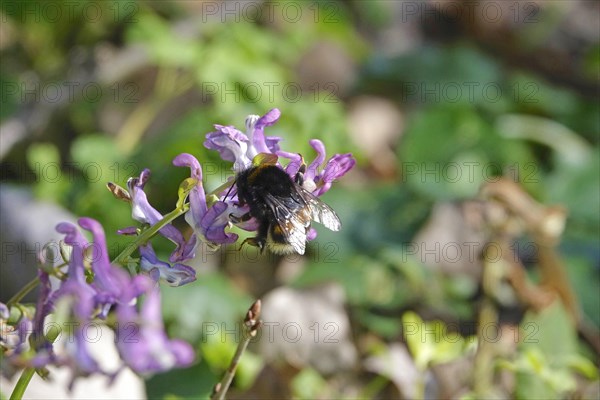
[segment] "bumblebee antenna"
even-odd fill
[[[236,184],[237,180],[237,177],[233,182],[226,194],[226,195],[223,200],[224,201],[228,198],[231,191]]]

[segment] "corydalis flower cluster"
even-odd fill
[[[212,248],[237,241],[238,235],[228,229],[233,225],[231,215],[239,217],[248,213],[248,206],[239,205],[232,181],[218,192],[207,195],[204,189],[201,164],[192,154],[182,153],[172,161],[175,166],[189,168],[194,185],[186,193],[190,205],[185,217],[193,232],[188,239],[169,222],[157,231],[176,245],[167,261],[160,260],[149,241],[138,244],[139,265],[133,276],[120,266],[112,265],[109,261],[104,231],[98,222],[89,218],[81,218],[78,225],[92,234],[94,241],[89,243],[76,225],[61,222],[56,230],[65,235],[64,243],[71,248],[66,276],[61,277],[60,286],[52,290],[49,272],[56,273],[51,266],[41,267],[38,275],[41,288],[34,315],[23,314],[20,319],[12,324],[13,335],[6,335],[7,322],[11,310],[0,302],[0,345],[10,368],[28,367],[43,368],[48,365],[69,366],[73,372],[73,378],[99,373],[114,377],[120,369],[105,372],[89,351],[83,328],[94,319],[106,319],[111,312],[117,322],[113,325],[117,335],[116,345],[123,363],[139,374],[148,374],[190,364],[195,356],[190,345],[182,341],[169,339],[165,333],[160,311],[159,280],[175,287],[195,281],[195,270],[184,263],[194,257],[201,242]],[[250,166],[254,157],[260,153],[272,154],[290,161],[280,166],[291,178],[295,177],[304,161],[299,154],[283,151],[280,147],[281,138],[265,136],[264,129],[276,123],[280,115],[279,110],[274,109],[261,117],[252,115],[247,118],[245,134],[232,126],[215,125],[215,131],[206,135],[205,147],[218,151],[223,160],[232,162],[234,171],[239,172]],[[333,182],[348,172],[356,164],[351,154],[335,154],[327,162],[324,144],[316,139],[309,142],[317,154],[304,172],[303,187],[317,197],[329,190]],[[154,226],[165,217],[150,204],[144,189],[150,177],[150,170],[144,169],[139,176],[130,178],[125,189],[108,184],[115,197],[128,201],[132,208],[132,218],[145,226]],[[68,309],[68,317],[76,322],[69,345],[64,352],[58,352],[43,333],[48,316],[57,309]],[[258,223],[253,219],[232,218],[239,228],[249,231],[258,230]],[[120,234],[137,235],[141,231],[136,227],[127,227],[120,230]],[[130,258],[119,261],[127,265],[132,273],[136,260]],[[317,233],[312,229],[307,236],[308,240],[313,240]],[[140,308],[137,304],[140,297],[144,299]]]
[[[81,218],[78,222],[80,227],[91,232],[94,241],[88,242],[76,225],[61,222],[55,229],[64,236],[64,243],[71,248],[66,277],[55,291],[51,289],[50,276],[46,269],[41,268],[38,273],[41,287],[34,318],[22,315],[17,327],[18,340],[13,344],[7,358],[17,365],[43,368],[49,365],[68,366],[73,372],[71,385],[77,377],[98,373],[114,377],[122,367],[112,371],[105,371],[89,351],[90,344],[85,335],[85,330],[94,319],[105,320],[110,310],[115,310],[116,347],[125,366],[140,374],[146,374],[169,370],[174,367],[190,365],[194,358],[194,352],[190,345],[182,341],[168,339],[164,331],[160,308],[160,292],[154,281],[146,275],[131,276],[123,269],[110,263],[103,228],[98,222],[90,218]],[[46,338],[44,330],[47,316],[57,308],[69,310],[67,317],[73,322],[68,325],[72,330],[64,352],[55,352],[54,346]],[[6,305],[0,305],[4,319],[8,318]],[[141,307],[135,306],[140,295],[145,297]],[[86,278],[93,275],[91,283]]]
[[[260,153],[272,154],[290,160],[285,167],[279,165],[293,179],[296,175],[303,161],[301,155],[284,151],[280,148],[281,137],[265,136],[264,129],[276,123],[280,116],[279,109],[273,109],[261,117],[253,115],[247,116],[245,134],[232,126],[215,125],[215,131],[207,134],[204,144],[206,148],[218,151],[223,160],[233,162],[234,171],[239,172],[250,166],[255,156]],[[236,234],[226,231],[233,224],[228,215],[239,217],[249,212],[248,206],[240,207],[236,195],[226,190],[218,194],[220,199],[207,209],[205,195],[202,186],[198,184],[190,196],[190,210],[186,217],[199,241],[204,241],[211,245],[216,245],[235,242],[239,238]],[[329,190],[333,182],[347,173],[356,163],[351,154],[336,154],[327,161],[325,147],[320,140],[314,139],[309,142],[317,154],[304,173],[303,187],[316,196],[321,196]],[[201,182],[202,172],[199,162],[190,154],[182,154],[174,159],[174,165],[191,167],[191,176]],[[245,230],[254,231],[258,229],[258,224],[253,218],[248,221],[235,222],[237,226]],[[307,238],[311,240],[316,237],[316,233],[312,228]]]
[[[190,177],[197,182],[189,194],[189,209],[184,218],[194,232],[187,241],[179,231],[169,224],[162,228],[159,233],[175,243],[176,247],[169,259],[170,263],[158,260],[150,245],[145,248],[140,247],[141,267],[153,276],[162,278],[172,285],[180,285],[193,280],[193,271],[188,267],[180,263],[194,257],[198,244],[203,243],[213,249],[221,245],[237,242],[238,235],[228,229],[234,224],[229,215],[240,217],[249,211],[248,206],[239,206],[235,191],[224,190],[220,193],[214,193],[218,199],[209,203],[202,183],[203,179],[201,164],[192,154],[182,153],[173,159],[174,166],[190,168]],[[273,109],[261,117],[252,114],[246,118],[245,134],[232,126],[214,125],[215,131],[207,134],[204,146],[209,149],[218,151],[224,161],[233,162],[233,170],[237,173],[250,166],[254,157],[260,153],[272,154],[289,161],[285,167],[279,165],[291,178],[295,177],[303,161],[301,155],[280,150],[281,137],[265,136],[264,129],[276,123],[280,116],[279,109]],[[321,196],[329,190],[333,182],[347,173],[356,163],[351,154],[336,154],[326,161],[326,152],[324,144],[320,140],[314,139],[308,142],[316,152],[315,158],[307,167],[303,184],[304,188],[316,196]],[[150,176],[150,171],[146,168],[139,176],[128,180],[128,192],[124,197],[132,203],[132,218],[145,224],[152,225],[164,217],[150,205],[143,189]],[[244,220],[235,219],[235,225],[246,231],[256,231],[259,225],[254,219]],[[306,238],[313,240],[316,236],[316,232],[312,228]],[[136,228],[125,228],[120,233],[136,233]]]

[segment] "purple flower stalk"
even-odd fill
[[[164,217],[155,208],[151,206],[144,191],[144,187],[150,176],[150,169],[144,169],[139,176],[130,178],[127,183],[132,204],[132,218],[144,224],[153,225],[160,221]],[[185,241],[182,234],[172,224],[168,224],[160,229],[159,233],[177,245],[177,246],[169,258],[171,262],[180,262],[194,257],[195,241]]]
[[[139,284],[143,287],[146,295],[140,311],[137,311],[134,305],[125,305],[118,308],[117,313],[119,324],[117,335],[117,347],[122,358],[129,367],[139,374],[148,374],[168,370],[174,367],[181,367],[190,365],[194,359],[194,352],[190,345],[180,340],[169,340],[164,330],[160,308],[160,295],[158,290],[148,278],[141,277]]]
[[[281,158],[285,158],[290,160],[283,169],[294,179],[302,164],[302,156],[296,153],[281,151],[279,144],[282,138],[265,136],[263,129],[276,123],[280,116],[279,109],[272,109],[263,116],[251,115],[246,118],[246,134],[231,126],[215,125],[215,131],[207,134],[204,144],[206,148],[218,151],[223,160],[233,162],[234,171],[239,172],[249,167],[254,157],[260,153],[274,154]],[[190,194],[190,212],[186,215],[186,219],[200,239],[212,245],[231,243],[237,240],[237,235],[224,230],[232,224],[230,214],[239,217],[248,212],[248,206],[240,208],[235,191],[220,193],[221,197],[212,207],[207,208],[205,195],[201,185],[195,188],[199,193],[195,195]],[[333,182],[347,173],[357,163],[351,154],[335,154],[325,164],[326,154],[325,147],[321,141],[314,139],[309,142],[317,154],[315,158],[308,166],[304,175],[303,188],[317,196],[321,196],[331,188]],[[189,166],[192,170],[192,176],[201,181],[201,170],[198,161],[190,154],[181,154],[174,160],[174,164],[180,166]],[[247,221],[236,222],[237,226],[243,229],[253,231],[259,228],[254,218]],[[316,237],[316,231],[310,228],[306,239],[311,240]]]
[[[207,134],[204,144],[206,148],[217,150],[224,161],[234,161],[234,170],[238,172],[248,167],[251,163],[253,158],[259,153],[271,153],[290,160],[285,170],[293,179],[301,165],[301,156],[296,153],[292,153],[280,150],[279,142],[282,138],[276,137],[269,137],[264,135],[264,128],[275,124],[280,116],[280,110],[272,109],[262,117],[251,115],[246,118],[246,135],[232,126],[215,125],[216,131]],[[336,154],[330,158],[323,168],[326,155],[325,147],[319,139],[314,139],[309,142],[317,154],[314,160],[308,167],[304,176],[304,188],[316,195],[320,196],[328,191],[334,181],[342,177],[357,163],[350,153],[344,154]]]
[[[206,134],[206,139],[204,143],[205,147],[219,152],[223,160],[234,162],[234,171],[239,172],[250,166],[254,157],[259,153],[270,153],[275,154],[279,149],[278,142],[282,139],[278,137],[265,137],[264,132],[264,128],[277,122],[280,116],[280,111],[277,109],[272,109],[268,113],[261,117],[255,115],[251,115],[246,118],[246,134],[244,134],[232,126],[213,125],[217,131]]]
[[[183,341],[167,339],[160,312],[160,296],[155,281],[144,275],[131,276],[124,270],[111,264],[108,257],[104,231],[101,225],[91,218],[81,218],[78,222],[81,227],[91,232],[94,239],[90,244],[76,226],[68,222],[57,225],[57,231],[65,235],[64,243],[71,247],[66,278],[57,290],[52,292],[48,273],[43,270],[39,271],[41,291],[33,321],[25,317],[21,318],[16,328],[18,339],[10,358],[11,364],[41,368],[51,364],[68,367],[72,370],[71,388],[77,377],[95,374],[104,374],[112,379],[123,367],[111,372],[103,370],[89,351],[90,343],[86,340],[84,327],[96,317],[104,319],[112,309],[116,309],[116,324],[118,333],[123,333],[124,327],[129,327],[140,333],[135,341],[121,341],[116,344],[125,365],[140,374],[148,374],[190,364],[194,358],[193,348]],[[52,345],[44,336],[44,321],[58,303],[68,305],[69,317],[75,321],[71,332],[72,338],[66,342],[65,355],[57,356]],[[173,267],[157,260],[150,244],[143,246],[142,262],[153,261],[153,266],[144,265],[156,279],[163,277],[176,285],[195,280],[195,272],[189,267],[177,264]],[[0,303],[0,318],[8,317],[8,308]],[[139,311],[134,304],[142,294],[146,298]],[[89,266],[94,278],[91,283],[86,280],[86,270]],[[26,354],[28,336],[33,354]]]
[[[213,248],[220,244],[236,242],[238,235],[225,232],[225,228],[229,226],[229,205],[221,201],[215,203],[212,207],[208,208],[206,200],[206,196],[202,184],[202,170],[200,164],[196,158],[190,154],[182,153],[173,160],[173,165],[183,167],[189,167],[191,172],[191,177],[197,180],[197,184],[191,191],[189,195],[190,209],[186,214],[185,218],[187,223],[193,228],[195,236],[201,241],[206,243]]]
[[[180,286],[195,280],[195,271],[190,267],[179,262],[193,258],[197,241],[195,234],[186,242],[182,234],[171,224],[167,224],[159,230],[160,234],[178,245],[170,257],[170,263],[159,260],[150,243],[139,247],[141,259],[140,268],[150,274],[155,281],[162,280],[172,286]],[[153,225],[159,222],[164,216],[151,206],[144,191],[144,187],[150,176],[150,170],[144,169],[139,177],[133,177],[128,180],[129,197],[132,204],[132,218],[146,224]],[[121,234],[134,235],[138,233],[136,227],[126,227],[117,232]],[[205,204],[202,198],[198,197],[195,204]],[[199,192],[194,188],[191,195],[199,196]],[[201,171],[199,183],[201,184]]]

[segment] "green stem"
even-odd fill
[[[13,296],[10,298],[6,304],[8,308],[14,304],[19,302],[31,291],[41,282],[37,276],[29,282],[22,288]]]
[[[494,272],[502,268],[503,260],[497,261],[491,261],[493,256],[488,253],[492,247],[488,243],[484,250],[484,261],[482,275],[482,287],[484,296],[478,318],[478,327],[477,331],[478,341],[478,345],[474,360],[473,377],[473,390],[476,398],[484,398],[489,397],[493,379],[493,369],[495,353],[495,345],[488,338],[486,334],[486,328],[492,326],[498,327],[498,313],[493,300],[494,289],[499,286],[501,276]],[[498,243],[501,249],[508,248],[502,243]]]
[[[23,370],[23,371],[10,397],[10,400],[18,400],[22,399],[24,393],[27,388],[29,383],[31,380],[35,371],[35,368],[27,368]]]
[[[261,307],[261,301],[259,299],[250,307],[244,320],[245,334],[242,341],[239,344],[229,366],[220,382],[216,384],[210,397],[211,400],[223,400],[233,380],[239,363],[243,354],[252,338],[256,337],[257,331],[263,323],[259,320]]]
[[[189,210],[189,203],[185,203],[182,207],[174,209],[174,210],[164,216],[161,220],[138,236],[134,242],[133,242],[117,256],[113,262],[124,266],[126,260],[140,245],[145,243],[156,234],[157,234],[159,230]],[[213,195],[217,195],[233,184],[233,181],[228,181],[217,188],[207,195],[207,199]]]
[[[20,302],[23,298],[37,286],[41,282],[37,276],[29,282],[14,295],[10,298],[6,304],[9,308],[13,305]],[[57,266],[53,267],[53,272],[51,273],[56,273],[60,272],[60,268],[64,267],[67,263],[64,263]]]
[[[33,376],[36,368],[25,368],[22,373],[10,396],[10,400],[21,400],[25,391]],[[62,330],[56,330],[54,331],[50,330],[47,334],[46,339],[51,342],[54,343],[60,334]]]
[[[121,265],[125,265],[126,260],[140,245],[145,243],[157,233],[162,228],[184,213],[189,209],[189,204],[185,203],[182,208],[177,208],[167,214],[159,221],[157,223],[146,230],[140,235],[117,256],[113,262]]]
[[[138,236],[135,241],[130,244],[127,248],[118,255],[113,262],[124,266],[125,261],[139,245],[145,243],[159,231],[159,230],[172,221],[189,210],[189,203],[185,203],[182,208],[177,208],[164,216],[161,220]],[[20,301],[40,283],[39,278],[35,277],[22,288],[12,297],[8,301],[6,304],[8,307]],[[230,181],[221,185],[206,196],[217,195],[234,183]]]
[[[234,356],[228,369],[220,382],[219,389],[213,398],[216,400],[223,400],[230,386],[235,375],[236,370],[240,360],[248,345],[251,339],[250,335],[246,335],[246,337],[243,341],[239,343]]]

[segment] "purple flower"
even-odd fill
[[[216,131],[207,134],[204,144],[206,148],[218,151],[222,159],[226,161],[230,161],[234,162],[234,170],[238,171],[242,170],[251,163],[251,158],[248,157],[248,153],[249,141],[246,135],[231,126],[214,125]]]
[[[77,322],[73,332],[68,332],[73,335],[74,340],[67,343],[68,354],[57,360],[57,364],[69,366],[73,372],[70,387],[78,376],[88,376],[93,373],[103,373],[96,361],[89,353],[85,339],[82,332],[82,327],[88,323],[94,315],[96,307],[96,290],[86,282],[85,275],[84,253],[89,244],[75,225],[68,223],[57,224],[56,231],[65,234],[65,243],[72,247],[68,270],[68,276],[59,289],[53,293],[50,301],[55,304],[59,301],[68,300]]]
[[[281,138],[277,137],[265,137],[264,132],[264,128],[267,126],[271,126],[277,122],[281,113],[277,108],[274,108],[261,117],[250,115],[246,120],[247,133],[254,148],[256,153],[252,154],[252,158],[259,153],[271,153],[275,154],[280,149],[278,144]]]
[[[135,344],[125,340],[120,341],[117,345],[125,363],[140,373],[160,371],[189,362],[193,359],[193,352],[187,343],[167,340],[160,315],[160,300],[157,289],[148,277],[141,275],[130,277],[125,271],[110,264],[107,252],[104,230],[98,222],[89,218],[82,218],[78,221],[81,227],[92,232],[95,241],[89,244],[75,225],[68,223],[63,223],[56,226],[58,231],[65,234],[65,243],[72,247],[67,278],[56,292],[48,296],[47,274],[39,276],[43,284],[42,297],[50,297],[47,301],[38,302],[39,318],[37,313],[34,333],[48,310],[48,305],[65,298],[69,299],[71,308],[78,323],[72,332],[72,339],[67,344],[67,356],[54,360],[48,352],[41,352],[34,358],[35,366],[42,366],[49,362],[69,366],[73,372],[72,384],[77,377],[99,372],[113,378],[117,372],[111,373],[103,371],[89,352],[83,329],[100,310],[99,317],[105,317],[110,309],[115,305],[120,337],[126,338],[132,335],[123,335],[123,329],[133,326],[142,335]],[[149,244],[140,248],[142,259],[142,268],[155,271],[172,283],[183,284],[195,279],[195,272],[189,267],[178,264],[172,267],[168,264],[160,262]],[[85,272],[86,252],[90,258],[94,279],[93,283],[86,283]],[[133,300],[145,292],[147,297],[140,314],[136,309]],[[152,357],[156,358],[157,362],[151,363]]]
[[[71,370],[72,374],[68,389],[71,391],[75,381],[78,377],[86,377],[96,373],[100,373],[110,375],[100,367],[98,363],[91,355],[88,348],[88,341],[85,337],[83,327],[87,325],[83,323],[78,323],[71,333],[71,338],[66,344],[67,352],[67,356],[60,357],[56,364],[63,366],[68,366]]]
[[[91,231],[94,237],[94,242],[89,244],[74,224],[62,223],[57,226],[57,231],[66,234],[65,243],[71,245],[72,249],[67,279],[53,295],[54,300],[65,295],[73,296],[78,299],[74,307],[74,311],[78,318],[85,320],[92,316],[92,312],[97,313],[100,318],[105,318],[112,306],[120,302],[129,302],[133,298],[127,289],[129,285],[129,276],[125,271],[110,264],[106,246],[104,231],[98,222],[89,218],[81,218],[78,223],[85,229]],[[87,251],[92,252],[89,256],[92,269],[94,273],[94,281],[91,285],[87,283],[84,275],[85,271],[85,255]]]
[[[234,171],[239,172],[249,166],[257,154],[262,153],[274,154],[290,160],[284,169],[291,178],[295,178],[304,160],[300,154],[281,150],[279,146],[280,138],[264,136],[264,128],[273,125],[280,118],[280,110],[272,109],[262,117],[251,115],[246,118],[246,135],[232,126],[215,125],[216,131],[206,135],[205,147],[219,151],[223,160],[234,162]],[[315,158],[308,166],[304,174],[303,188],[316,196],[320,196],[329,190],[333,182],[344,175],[357,163],[350,153],[344,154],[336,154],[328,160],[324,166],[326,155],[325,147],[320,140],[314,139],[309,142],[317,154]],[[227,243],[237,240],[237,235],[227,234],[223,228],[227,226],[229,214],[240,217],[249,211],[247,206],[239,207],[234,187],[227,197],[218,202],[208,211],[203,216],[211,214],[210,223],[203,221],[198,214],[195,219],[202,227],[201,231],[206,238],[212,227],[214,230],[213,240]],[[253,219],[235,224],[239,227],[248,230],[258,230],[258,223]],[[315,230],[311,228],[307,233],[307,240],[313,240],[317,234]],[[190,198],[191,208],[194,202]],[[199,163],[194,159],[195,164]]]
[[[317,153],[316,157],[308,166],[304,175],[304,180],[303,187],[310,192],[317,196],[320,196],[329,190],[333,182],[344,175],[355,165],[356,161],[350,153],[344,154],[336,154],[329,159],[322,171],[319,171],[325,159],[326,152],[324,144],[318,139],[309,140],[310,145]],[[294,177],[300,166],[301,158],[299,155],[280,151],[277,155],[290,159],[290,163],[286,166],[286,171],[290,176]]]
[[[64,242],[72,247],[68,269],[68,276],[57,291],[53,293],[50,301],[55,304],[58,299],[66,296],[70,296],[74,299],[73,310],[76,316],[80,319],[86,321],[89,319],[94,309],[96,291],[87,283],[85,277],[84,250],[89,244],[74,224],[64,222],[57,225],[56,230],[60,233],[65,234]]]
[[[15,331],[18,336],[18,341],[17,341],[13,355],[16,356],[27,350],[28,346],[27,340],[32,330],[32,322],[30,318],[23,314],[17,323]]]
[[[0,319],[6,320],[9,318],[10,314],[8,307],[4,304],[5,303],[0,302]]]
[[[205,147],[219,151],[223,160],[234,162],[234,170],[238,172],[251,165],[253,158],[259,153],[271,153],[290,160],[285,170],[293,179],[299,170],[302,162],[302,156],[298,154],[280,150],[279,143],[280,137],[269,137],[264,135],[264,128],[273,125],[280,118],[280,110],[272,109],[262,117],[251,115],[246,118],[246,135],[231,126],[214,125],[217,130],[206,135]],[[323,168],[323,164],[326,158],[325,146],[320,140],[314,139],[309,142],[317,154],[315,158],[308,166],[304,175],[304,182],[303,187],[315,195],[320,196],[329,190],[333,182],[343,176],[357,163],[350,153],[344,154],[336,154],[328,160]]]
[[[31,340],[37,354],[31,362],[36,368],[40,368],[46,365],[55,359],[52,344],[46,338],[44,334],[44,322],[47,315],[52,311],[54,306],[50,298],[51,290],[50,278],[46,271],[40,269],[38,272],[38,277],[40,281],[40,291],[37,303]]]
[[[95,306],[100,309],[100,317],[105,318],[111,306],[120,302],[128,303],[132,298],[136,296],[129,293],[128,289],[130,278],[128,274],[123,269],[111,265],[109,259],[104,230],[98,222],[90,218],[81,218],[77,221],[81,227],[91,232],[95,241],[90,245],[91,249],[91,263],[94,274],[94,280],[92,287],[96,290],[95,301]]]
[[[182,153],[173,160],[174,166],[189,167],[191,171],[191,177],[197,180],[197,184],[191,191],[189,195],[190,206],[190,210],[186,213],[185,218],[188,223],[194,230],[195,235],[202,241],[215,248],[218,244],[232,243],[237,240],[238,235],[224,231],[230,226],[229,214],[236,211],[233,207],[234,206],[219,200],[208,209],[206,197],[202,184],[202,170],[200,164],[196,158],[190,154]]]
[[[194,359],[194,351],[188,343],[180,340],[169,340],[165,332],[161,316],[160,303],[160,295],[158,290],[149,279],[139,281],[145,289],[146,295],[139,314],[134,305],[123,305],[118,307],[117,312],[119,323],[117,335],[117,347],[123,360],[131,369],[140,374],[148,374],[167,370],[176,367],[183,367],[192,363]]]
[[[157,285],[146,275],[131,276],[122,269],[112,265],[109,260],[103,227],[96,221],[89,218],[81,218],[78,222],[81,227],[91,232],[94,239],[90,244],[76,225],[69,223],[57,224],[57,231],[65,235],[64,242],[71,247],[67,273],[59,288],[53,292],[50,285],[50,277],[46,270],[40,269],[38,273],[41,286],[34,321],[25,315],[19,321],[10,338],[6,338],[2,330],[2,344],[13,350],[5,355],[8,362],[2,366],[4,373],[13,373],[24,366],[43,368],[49,365],[67,366],[71,371],[70,389],[78,377],[101,374],[113,379],[122,370],[122,366],[111,372],[104,370],[90,352],[90,344],[85,335],[85,327],[96,317],[105,318],[111,309],[116,309],[116,324],[120,340],[117,345],[124,362],[137,372],[145,374],[190,364],[194,358],[193,349],[185,342],[178,340],[169,340],[166,335],[160,312],[160,298]],[[161,276],[175,286],[195,280],[194,270],[179,263],[172,266],[157,259],[150,244],[140,247],[143,269],[148,269],[157,278]],[[65,343],[64,354],[56,355],[54,345],[43,335],[46,318],[58,303],[67,307],[68,315],[75,323],[64,333],[71,336]],[[136,298],[145,293],[146,300],[139,311],[135,308]],[[0,302],[0,318],[9,318],[9,309]],[[86,270],[89,266],[92,272],[86,279]],[[134,328],[131,332],[124,332],[128,328]],[[137,336],[130,340],[132,332]]]
[[[244,134],[232,126],[213,125],[217,131],[207,134],[204,144],[207,149],[217,150],[220,154],[222,159],[226,161],[232,161],[234,165],[233,169],[237,172],[241,171],[251,165],[253,158],[259,153],[276,153],[279,149],[279,142],[281,139],[277,137],[265,137],[264,132],[264,128],[274,124],[279,118],[281,112],[277,109],[272,109],[262,117],[255,115],[248,116],[246,120],[246,134]]]
[[[19,320],[13,326],[6,324],[9,317],[0,319],[0,347],[2,348],[3,360],[0,364],[2,374],[10,379],[17,371],[28,364],[26,360],[29,348],[27,340],[32,329],[32,321],[26,314],[22,314]]]
[[[160,278],[167,282],[170,286],[180,286],[192,282],[196,280],[196,274],[194,269],[188,266],[182,264],[176,263],[172,266],[168,263],[159,260],[154,251],[151,244],[149,243],[139,247],[140,257],[141,255],[140,264],[141,270],[147,271],[152,278],[156,283]]]
[[[162,219],[163,215],[150,205],[143,189],[150,176],[150,169],[144,169],[139,177],[133,177],[128,180],[127,184],[132,204],[132,218],[144,224],[154,225]],[[159,230],[159,233],[173,242],[178,246],[173,252],[170,257],[171,262],[183,261],[192,258],[195,244],[190,242],[186,243],[181,233],[172,224],[168,224]]]
[[[229,215],[238,209],[231,204],[223,201],[218,201],[208,210],[201,223],[205,230],[205,235],[208,241],[215,243],[234,243],[238,238],[238,234],[225,232],[225,227],[228,227],[230,223]]]
[[[335,180],[340,178],[353,168],[356,162],[351,153],[341,154],[336,154],[329,159],[323,168],[323,164],[326,158],[326,152],[324,144],[319,139],[313,139],[308,142],[317,153],[316,157],[308,166],[304,175],[303,187],[310,192],[317,196],[320,196],[329,190],[332,184]],[[275,153],[281,157],[291,160],[284,169],[293,179],[299,170],[302,162],[302,156],[298,154],[279,150]],[[320,167],[323,170],[319,171]]]

